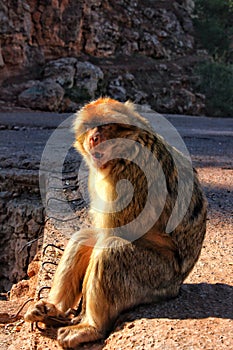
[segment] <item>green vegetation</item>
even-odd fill
[[[230,46],[232,38],[233,32],[233,0],[195,0],[195,11],[196,17],[194,20],[197,36],[202,44],[204,48],[208,49],[209,54],[213,56],[214,60],[221,60],[228,61],[230,53]]]
[[[200,76],[200,83],[199,87],[201,92],[205,94],[207,99],[207,113],[216,116],[233,116],[233,0],[195,0],[195,14],[194,23],[197,37],[202,45],[208,52],[210,56],[209,60],[202,63],[197,69],[197,71]]]
[[[200,91],[206,95],[206,106],[208,114],[212,116],[221,116],[225,117],[229,116],[233,117],[233,65],[231,64],[227,65],[223,63],[209,61],[199,65],[197,71],[201,77],[200,82]]]

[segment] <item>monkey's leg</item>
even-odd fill
[[[48,298],[48,301],[41,300],[31,307],[25,315],[25,320],[31,322],[39,321],[44,322],[50,317],[66,317],[66,311],[75,306],[81,296],[82,284],[95,242],[95,233],[91,230],[81,230],[72,236],[65,250],[57,268]]]
[[[178,294],[180,283],[177,282],[176,271],[176,265],[174,261],[163,256],[159,253],[150,248],[142,247],[136,244],[127,242],[122,239],[114,237],[110,237],[104,241],[105,249],[98,248],[98,242],[94,248],[88,268],[85,276],[83,288],[83,316],[82,321],[78,325],[70,326],[59,329],[58,334],[58,341],[64,348],[75,347],[80,343],[92,341],[106,337],[106,336],[113,326],[118,316],[122,311],[142,303],[147,303],[157,301],[166,297],[172,297]]]

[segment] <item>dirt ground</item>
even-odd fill
[[[102,350],[138,349],[194,350],[198,349],[213,350],[224,350],[233,348],[232,330],[233,308],[233,295],[232,278],[233,263],[232,254],[233,240],[232,236],[233,230],[232,214],[233,202],[233,167],[232,158],[219,155],[214,156],[214,150],[210,155],[198,154],[198,143],[192,153],[192,158],[207,197],[209,204],[207,227],[207,232],[200,259],[182,287],[180,294],[176,299],[158,304],[142,305],[122,315],[117,326],[106,340],[92,344],[85,344],[81,349]],[[54,339],[55,332],[48,332],[42,333],[37,330],[31,331],[29,324],[25,324],[22,316],[25,310],[21,312],[17,321],[10,318],[27,297],[32,296],[37,284],[38,260],[31,268],[31,276],[30,289],[23,294],[24,286],[23,281],[19,293],[24,296],[17,299],[17,288],[11,302],[0,302],[0,350],[29,350],[61,349]],[[232,141],[227,145],[232,150]],[[56,232],[52,231],[53,235],[56,239]],[[189,145],[192,149],[192,139]]]

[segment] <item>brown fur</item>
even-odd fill
[[[41,311],[41,302],[44,306],[54,304],[59,316],[76,305],[83,296],[81,318],[73,320],[74,325],[60,328],[58,334],[58,341],[65,348],[74,347],[83,342],[92,341],[105,337],[122,311],[142,303],[149,303],[176,296],[183,281],[193,267],[199,256],[205,233],[206,219],[206,202],[196,175],[186,158],[175,149],[170,146],[158,135],[154,133],[149,123],[134,110],[134,106],[130,103],[123,104],[114,100],[106,98],[91,102],[79,112],[74,126],[76,137],[75,147],[82,154],[90,169],[89,188],[94,229],[82,230],[72,237],[57,269],[48,301],[42,301],[26,313],[25,320],[30,321],[43,320],[43,311]],[[177,199],[178,183],[177,164],[184,173],[186,178],[193,176],[193,190],[190,202],[182,221],[169,234],[165,231]],[[119,210],[108,211],[110,204],[115,203],[127,196],[127,186],[120,199],[116,190],[117,183],[124,179],[129,180],[133,189],[133,195],[130,202]],[[166,189],[165,200],[161,178],[154,169],[150,170],[151,183],[143,171],[144,166],[150,168],[151,155],[156,157],[164,174]],[[147,194],[151,191],[156,191],[156,200],[150,204],[149,209],[139,222],[136,221],[150,199]],[[116,157],[110,160],[111,153],[127,155],[120,159]],[[144,232],[146,225],[151,219],[154,223]],[[142,148],[148,149],[148,155],[142,155]],[[137,141],[131,147],[125,141]],[[184,182],[183,193],[185,198],[187,186]],[[162,204],[161,214],[155,217]],[[118,137],[121,142],[113,143]],[[99,199],[100,194],[103,200],[102,205]],[[135,221],[136,226],[128,226]],[[128,160],[129,154],[132,161]]]

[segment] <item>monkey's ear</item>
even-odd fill
[[[77,149],[76,150],[80,151],[81,146],[80,143],[80,141],[79,143],[76,139],[73,143],[73,147]]]
[[[83,141],[80,142],[80,140],[77,140],[73,142],[73,146],[81,155],[85,157],[85,156],[87,153],[84,147],[83,146]]]
[[[75,119],[74,119],[72,127],[72,130],[75,134],[77,139],[79,137],[86,132],[88,128],[85,125],[82,117],[81,112],[77,112],[76,115]]]
[[[124,105],[132,111],[134,112],[136,109],[136,107],[132,101],[129,100],[125,102]]]

